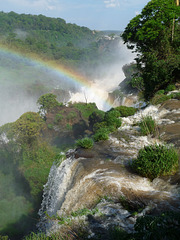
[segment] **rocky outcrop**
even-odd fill
[[[57,214],[60,218],[67,215],[73,221],[78,220],[72,217],[71,213],[85,208],[98,210],[94,215],[88,214],[81,219],[87,227],[90,235],[101,233],[101,239],[108,239],[106,234],[108,228],[117,225],[129,232],[133,231],[137,217],[151,212],[155,213],[168,210],[172,210],[179,211],[180,203],[178,195],[179,187],[179,173],[173,177],[157,178],[152,181],[137,175],[129,167],[129,163],[137,156],[139,149],[146,145],[160,142],[159,138],[154,138],[151,136],[141,136],[138,128],[135,124],[143,115],[151,115],[156,118],[157,123],[159,123],[160,138],[166,136],[170,137],[168,141],[172,143],[178,135],[176,133],[174,124],[178,124],[178,115],[179,101],[168,101],[158,109],[158,107],[150,106],[134,115],[128,118],[123,118],[123,123],[116,133],[111,134],[109,140],[95,144],[91,150],[77,149],[68,153],[65,161],[58,166],[53,166],[52,170],[45,188],[44,197],[40,213],[42,218],[44,210],[50,215]],[[47,231],[57,231],[63,227],[58,224],[58,220],[43,223]],[[174,128],[174,134],[170,135],[168,131],[162,132],[170,127]],[[177,141],[174,145],[178,146]],[[48,193],[51,189],[51,194]]]

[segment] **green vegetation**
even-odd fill
[[[37,233],[37,234],[32,232],[32,233],[24,238],[24,240],[68,240],[69,235],[68,235],[65,237],[61,236],[61,234],[59,233],[52,234],[49,236],[48,236],[44,233]]]
[[[176,149],[171,146],[165,145],[158,145],[153,145],[145,146],[145,147],[139,151],[137,159],[133,160],[132,164],[131,165],[134,170],[141,175],[148,178],[153,179],[157,177],[167,175],[171,175],[175,173],[177,171],[178,167],[178,155]]]
[[[41,141],[37,142],[32,146],[24,145],[22,147],[21,160],[19,164],[20,171],[22,172],[30,187],[30,192],[34,199],[38,199],[41,194],[43,189],[43,185],[47,182],[47,180],[51,166],[55,159],[56,155],[55,149],[47,144],[47,143],[42,141],[40,142]]]
[[[103,141],[108,140],[110,131],[111,132],[114,132],[116,129],[120,127],[122,122],[120,118],[120,112],[115,109],[112,109],[107,112],[104,112],[99,110],[92,113],[89,117],[89,121],[90,127],[92,130],[94,134],[93,137],[94,141],[97,142],[103,140]]]
[[[1,236],[0,234],[0,240],[9,240],[8,236]]]
[[[70,112],[67,116],[67,120],[70,121],[75,119],[76,117],[77,119],[77,113],[75,112]]]
[[[111,110],[105,113],[104,120],[109,128],[113,130],[113,128],[117,129],[118,128],[121,126],[122,122],[120,118],[119,119],[120,115],[119,111],[115,110],[111,109],[113,110]]]
[[[18,142],[22,143],[26,143],[30,144],[34,141],[39,137],[44,126],[44,122],[43,120],[38,113],[32,112],[26,112],[28,113],[24,113],[14,124],[14,126],[13,130]]]
[[[140,126],[140,131],[142,135],[144,135],[155,134],[156,128],[156,124],[155,120],[151,117],[153,116],[146,116],[144,117],[143,117],[141,121],[138,124],[139,128]]]
[[[120,116],[122,117],[126,117],[134,115],[137,111],[137,109],[133,107],[119,106],[114,109],[120,112]]]
[[[59,102],[56,100],[57,96],[51,93],[48,93],[43,95],[38,99],[37,103],[39,106],[39,111],[42,115],[43,116],[49,111],[55,107],[59,105]]]
[[[144,91],[145,98],[148,99],[151,97],[160,89],[166,88],[170,84],[172,84],[178,81],[179,67],[179,44],[180,34],[178,20],[180,13],[180,8],[176,5],[176,1],[168,0],[151,0],[143,9],[141,13],[132,19],[125,29],[122,35],[124,42],[128,44],[129,49],[135,49],[135,51],[139,53],[136,59],[138,71],[134,76],[135,78],[135,85],[139,86],[139,88]]]
[[[77,140],[76,143],[77,146],[87,149],[89,149],[93,147],[93,140],[91,138],[85,137],[85,138]]]
[[[73,128],[71,124],[67,123],[66,125],[66,129],[69,131],[71,131]]]
[[[170,99],[178,99],[179,101],[180,97],[180,92],[172,93],[168,95],[164,94],[165,91],[163,90],[159,90],[154,96],[151,100],[151,103],[155,105],[161,104],[166,101]]]
[[[138,218],[136,223],[135,226],[135,231],[137,231],[137,233],[135,233],[135,239],[141,239],[148,240],[153,239],[157,240],[166,239],[171,240],[175,240],[179,239],[180,231],[180,216],[179,212],[166,212],[160,214],[156,216],[149,215]]]
[[[54,120],[54,124],[55,122],[56,124],[61,122],[64,118],[63,113],[57,113]]]
[[[19,14],[12,12],[8,13],[0,12],[0,45],[9,49],[11,49],[24,54],[36,57],[37,56],[45,60],[52,61],[58,64],[69,67],[73,70],[81,71],[83,69],[88,76],[92,76],[96,74],[95,71],[90,71],[102,64],[112,63],[112,61],[116,61],[114,57],[114,52],[109,51],[109,47],[111,47],[111,41],[101,38],[105,33],[98,31],[93,31],[85,27],[81,27],[74,24],[66,23],[64,19],[58,18],[52,18],[41,15]],[[41,92],[41,94],[45,93],[49,90]]]
[[[64,19],[58,18],[52,18],[41,15],[34,15],[18,14],[14,12],[7,13],[1,12],[0,15],[0,38],[1,42],[9,47],[13,47],[20,50],[25,51],[29,51],[44,55],[51,58],[56,59],[69,59],[76,60],[81,58],[83,53],[86,55],[85,51],[81,50],[80,46],[87,46],[93,41],[95,41],[100,34],[85,27],[81,27],[74,24],[66,23]]]
[[[103,127],[99,129],[98,129],[93,136],[94,141],[97,142],[103,140],[104,141],[109,139],[109,135],[110,131],[109,132],[108,128],[103,128]]]
[[[4,235],[9,233],[11,237],[22,238],[25,232],[30,232],[33,226],[41,200],[43,186],[47,181],[50,168],[55,159],[55,164],[60,165],[65,158],[64,154],[56,154],[61,150],[53,147],[49,135],[45,141],[40,137],[45,134],[53,135],[54,123],[63,127],[64,131],[79,132],[80,128],[83,136],[89,125],[93,140],[87,137],[77,140],[76,145],[88,149],[93,147],[93,141],[107,140],[109,133],[114,131],[121,126],[121,117],[133,115],[137,109],[121,106],[107,112],[99,111],[94,103],[79,103],[69,104],[69,106],[78,110],[69,112],[55,112],[62,105],[57,100],[56,95],[49,93],[45,94],[49,89],[39,82],[26,87],[30,94],[34,91],[44,93],[38,100],[40,114],[32,112],[24,113],[16,122],[0,127],[0,134],[4,134],[10,142],[0,144],[0,188],[1,192],[0,199],[0,233],[5,236],[0,235],[0,239],[5,240],[9,238]],[[157,104],[173,98],[180,99],[180,93],[165,94],[169,91],[175,90],[174,83],[178,80],[179,68],[179,25],[178,21],[180,9],[170,0],[151,0],[145,7],[139,15],[132,19],[126,28],[122,36],[131,49],[135,49],[139,53],[136,59],[137,64],[126,69],[131,86],[143,91],[147,100],[155,94],[152,103]],[[34,53],[48,60],[81,69],[82,65],[95,67],[100,59],[104,62],[108,62],[112,57],[100,41],[96,41],[99,34],[84,27],[79,27],[74,24],[68,24],[62,19],[48,18],[42,15],[36,16],[22,14],[20,15],[13,12],[7,13],[0,12],[0,44],[8,48],[22,53],[28,51],[27,55]],[[110,229],[110,239],[145,240],[178,239],[180,232],[180,218],[179,213],[165,213],[158,216],[144,216],[136,221],[135,234],[129,234],[123,231],[118,226]],[[152,180],[156,177],[173,174],[178,170],[178,155],[174,147],[161,145],[150,145],[140,150],[137,159],[133,160],[131,167],[139,174]],[[73,232],[68,228],[71,233],[64,236],[60,234],[55,234],[48,236],[42,233],[38,234],[33,233],[25,238],[25,240],[52,239],[70,239],[74,237],[81,239],[87,239],[87,233],[80,236],[77,232]],[[70,224],[72,218],[87,215],[94,215],[99,209],[80,209],[65,217],[59,217],[59,224]],[[139,123],[142,134],[154,134],[156,126],[152,117],[148,116]],[[142,205],[135,205],[128,199],[122,198],[118,201],[133,214],[137,214]],[[56,115],[53,120],[46,123],[43,119],[53,108]],[[73,125],[73,121],[81,114],[82,120]],[[8,66],[7,62],[3,63]]]
[[[95,103],[85,103],[79,102],[77,103],[70,103],[69,106],[72,107],[73,107],[79,110],[84,118],[87,119],[88,119],[91,114],[98,109],[97,108],[97,107]]]
[[[54,163],[57,165],[55,166],[60,166],[60,165],[66,158],[66,156],[64,152],[62,152],[56,155]]]
[[[175,212],[166,212],[155,215],[157,216],[149,215],[143,216],[138,218],[135,227],[135,233],[129,233],[123,230],[118,226],[112,226],[107,230],[106,237],[107,240],[142,240],[140,239],[148,240],[160,240],[164,239],[171,240],[178,240],[180,232],[180,214]],[[36,234],[32,233],[24,238],[24,240],[69,240],[78,238],[84,240],[88,239],[88,230],[83,225],[83,229],[73,229],[74,226],[67,228],[70,229],[69,233],[63,234],[58,233],[47,236],[43,233]],[[93,240],[102,239],[101,233],[96,233],[94,236],[89,238],[89,239]],[[94,214],[89,213],[90,209],[87,214]],[[6,239],[1,240],[7,240]]]
[[[132,201],[132,199],[128,199],[128,198],[122,195],[121,195],[119,199],[119,201],[123,207],[125,209],[129,211],[132,215],[136,215],[144,209],[145,205],[138,197],[133,199]]]
[[[122,228],[118,226],[113,226],[115,227],[111,227],[109,230],[109,240],[135,240],[135,238],[131,235],[133,234],[128,234],[126,231],[122,230]]]
[[[165,90],[165,92],[173,91],[176,90],[176,86],[173,84],[171,84],[167,86]]]
[[[51,166],[56,157],[57,149],[49,145],[49,143],[42,140],[41,136],[45,127],[45,123],[38,113],[31,112],[27,112],[20,117],[16,122],[10,124],[6,124],[0,128],[0,134],[5,134],[8,140],[7,142],[0,145],[0,162],[1,166],[0,175],[0,187],[1,191],[0,204],[0,215],[2,216],[0,220],[0,231],[2,235],[8,234],[10,238],[15,237],[19,239],[34,226],[37,218],[37,210],[40,206],[43,187],[47,180]]]
[[[98,109],[94,111],[89,117],[89,124],[90,128],[94,128],[92,127],[97,123],[99,123],[103,121],[104,120],[105,112],[101,110]]]
[[[47,125],[48,129],[53,129],[53,124],[49,124]]]
[[[46,217],[49,219],[58,220],[58,224],[62,225],[64,224],[68,224],[72,223],[73,219],[73,218],[89,215],[95,215],[96,213],[100,213],[98,208],[89,209],[87,208],[82,208],[84,209],[79,209],[76,211],[70,213],[70,215],[62,216],[57,216],[59,215],[55,216],[49,216],[46,212]]]

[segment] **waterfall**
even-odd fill
[[[39,213],[41,219],[40,228],[49,231],[57,231],[60,226],[52,221],[47,221],[44,212],[51,216],[55,215],[62,216],[69,214],[73,211],[87,207],[90,208],[95,205],[106,217],[100,225],[101,228],[107,229],[112,223],[117,224],[127,231],[132,232],[137,217],[143,215],[154,208],[169,210],[176,210],[180,208],[179,195],[179,185],[173,184],[168,180],[157,178],[152,181],[144,177],[139,176],[128,169],[128,165],[130,161],[137,156],[139,150],[146,145],[156,143],[160,143],[160,140],[149,136],[143,136],[137,135],[138,127],[133,123],[140,121],[142,117],[149,115],[153,116],[157,123],[170,125],[171,121],[164,118],[172,111],[164,109],[160,109],[156,106],[148,106],[147,108],[138,112],[133,116],[122,118],[122,125],[116,133],[112,133],[108,141],[102,147],[100,142],[95,145],[92,151],[95,154],[90,158],[81,157],[77,159],[76,150],[72,150],[67,153],[68,157],[58,166],[54,164],[51,169],[47,183],[44,187],[43,201]],[[132,217],[131,213],[123,208],[118,201],[119,197],[124,197],[139,204],[143,209],[138,213],[136,217]],[[109,202],[104,200],[96,205],[97,199],[101,198],[104,196],[108,196],[116,200]],[[85,221],[89,221],[87,217]]]
[[[123,42],[121,38],[117,38],[118,43],[115,50],[111,48],[111,51],[115,51],[115,55],[114,57],[115,59],[113,63],[108,63],[105,67],[104,65],[94,69],[93,70],[98,73],[99,77],[96,77],[92,80],[90,89],[89,87],[83,86],[79,91],[75,93],[71,93],[71,96],[70,101],[73,102],[95,102],[98,108],[105,111],[109,110],[112,106],[110,106],[107,102],[109,97],[109,93],[117,88],[120,83],[124,80],[125,76],[123,72],[122,68],[125,64],[132,63],[136,55],[131,52]]]
[[[39,226],[41,228],[45,219],[46,219],[45,213],[49,215],[50,217],[57,214],[57,212],[61,207],[65,197],[66,193],[70,187],[72,183],[71,181],[72,177],[75,172],[73,167],[75,166],[76,162],[73,156],[73,150],[69,150],[68,154],[69,153],[71,153],[71,156],[66,159],[58,166],[54,163],[51,168],[49,174],[47,183],[44,186],[43,196],[43,200],[41,204],[41,207],[38,213],[41,219],[41,222]]]

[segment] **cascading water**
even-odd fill
[[[108,100],[108,93],[116,89],[120,83],[120,82],[124,80],[125,76],[122,69],[122,68],[126,62],[126,64],[133,62],[135,55],[131,51],[127,49],[126,45],[123,42],[121,38],[117,38],[118,42],[116,50],[116,57],[115,55],[116,62],[106,66],[101,67],[97,70],[96,71],[102,72],[104,76],[99,78],[98,77],[94,78],[92,82],[91,83],[91,88],[82,87],[77,93],[71,93],[71,96],[70,101],[73,102],[95,102],[98,108],[105,111],[110,109],[111,106],[105,102]]]
[[[171,122],[165,121],[165,116],[171,111],[152,106],[148,106],[145,110],[141,110],[132,117],[123,118],[123,123],[117,133],[111,135],[109,140],[103,146],[97,143],[91,151],[89,149],[91,158],[82,157],[78,157],[77,151],[72,151],[67,159],[59,166],[53,165],[50,172],[48,181],[44,189],[44,195],[41,208],[39,212],[41,219],[41,226],[43,225],[47,231],[56,231],[61,227],[54,221],[50,220],[47,222],[45,218],[44,212],[51,216],[54,215],[63,216],[69,214],[73,211],[87,207],[91,208],[95,205],[104,216],[103,220],[93,225],[86,216],[85,220],[94,229],[98,226],[99,228],[106,229],[113,224],[117,224],[127,231],[132,232],[135,223],[138,216],[142,216],[147,212],[155,208],[168,210],[176,210],[180,208],[179,195],[179,186],[163,179],[159,178],[154,179],[152,182],[146,178],[141,177],[131,172],[128,168],[128,163],[137,156],[139,149],[146,145],[160,142],[159,140],[148,136],[137,136],[138,128],[133,125],[140,120],[142,116],[151,115],[155,118],[157,123],[166,124]],[[136,202],[144,208],[136,216],[132,216],[131,213],[124,209],[118,200],[121,196]],[[109,202],[105,199],[95,204],[100,197],[108,196],[117,201]]]

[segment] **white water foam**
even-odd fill
[[[91,84],[91,88],[83,87],[81,88],[79,92],[75,93],[71,93],[71,97],[70,101],[73,102],[95,102],[98,108],[105,111],[109,110],[112,106],[111,106],[107,103],[108,97],[109,92],[115,90],[118,86],[125,78],[122,68],[124,65],[133,62],[134,59],[136,55],[131,52],[126,46],[120,38],[116,53],[116,55],[118,55],[117,61],[115,64],[109,65],[99,69],[100,72],[105,72],[105,77],[101,78],[95,78]]]

